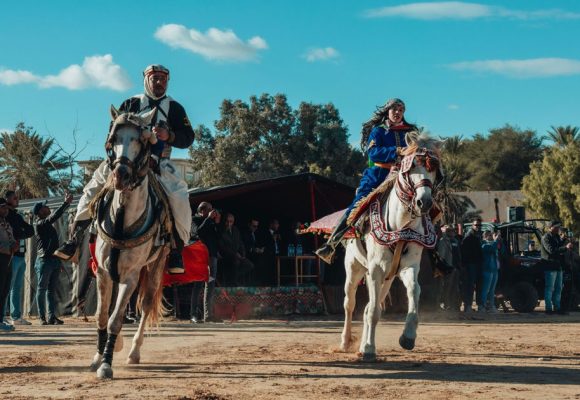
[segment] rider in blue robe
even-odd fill
[[[417,129],[415,125],[407,123],[404,118],[405,105],[402,100],[396,98],[390,100],[375,112],[373,117],[363,125],[361,143],[362,150],[367,152],[369,165],[365,170],[353,201],[339,221],[328,240],[316,253],[321,259],[330,264],[333,260],[335,250],[344,235],[350,227],[347,222],[348,217],[357,204],[382,183],[388,175],[392,166],[401,154],[401,150],[407,146],[405,139],[406,133]]]

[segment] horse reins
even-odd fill
[[[140,137],[146,129],[137,118],[133,118],[133,114],[123,114],[118,118],[114,120],[105,145],[107,157],[107,164],[112,172],[118,165],[127,166],[131,171],[131,179],[128,190],[132,190],[142,183],[149,169],[149,161],[151,154],[150,146],[147,141],[141,140],[142,146],[135,160],[131,160],[125,156],[117,157],[113,147],[117,136],[117,127],[126,124],[131,124],[138,128]]]
[[[433,184],[430,179],[421,179],[419,182],[415,183],[411,180],[409,172],[399,173],[395,185],[395,192],[400,201],[401,201],[413,218],[417,217],[413,204],[417,193],[416,190],[422,187],[427,187],[433,190]]]

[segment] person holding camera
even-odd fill
[[[69,207],[73,199],[72,194],[66,193],[63,203],[53,214],[45,202],[37,202],[34,206],[32,211],[35,217],[34,229],[37,246],[37,256],[34,268],[37,278],[37,286],[36,297],[40,321],[41,325],[60,325],[64,322],[56,317],[56,303],[55,294],[59,280],[59,276],[62,265],[59,259],[53,255],[59,244],[59,239],[58,234],[53,224],[63,215],[65,210]],[[46,318],[46,311],[48,311],[48,321]]]
[[[497,309],[495,303],[495,290],[497,285],[499,268],[498,259],[499,255],[498,254],[499,249],[498,244],[500,240],[500,232],[498,231],[493,232],[487,229],[483,234],[481,247],[483,256],[482,269],[482,278],[481,293],[479,297],[478,310],[479,313],[486,312],[497,313]]]
[[[134,96],[128,99],[121,104],[119,111],[143,114],[154,109],[156,110],[151,123],[151,132],[156,135],[158,140],[157,144],[152,146],[152,167],[158,174],[158,178],[167,195],[173,216],[173,232],[172,249],[169,255],[168,273],[185,273],[181,253],[184,243],[189,240],[191,227],[191,212],[187,190],[187,185],[177,170],[170,161],[171,147],[186,149],[193,143],[194,133],[183,106],[166,94],[170,75],[168,69],[161,65],[150,65],[143,71],[145,93]],[[83,195],[80,200],[69,240],[55,252],[55,256],[65,260],[72,259],[82,239],[84,231],[90,224],[90,214],[89,205],[92,200],[100,192],[111,172],[105,160],[95,171],[91,180],[84,188]]]
[[[559,235],[561,224],[559,221],[551,221],[548,225],[549,231],[542,237],[541,244],[541,257],[545,262],[546,267],[545,274],[545,310],[546,314],[558,313],[563,314],[566,312],[561,307],[561,298],[563,282],[563,256],[566,251],[572,249],[572,243],[565,244]]]

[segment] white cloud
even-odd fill
[[[315,48],[308,50],[306,54],[303,56],[308,62],[323,61],[334,59],[338,58],[340,54],[337,50],[331,47],[324,48]]]
[[[449,104],[447,108],[450,110],[454,111],[459,109],[460,108],[459,105],[453,104]]]
[[[491,17],[524,20],[551,19],[580,19],[580,13],[569,12],[557,9],[551,9],[531,11],[512,10],[504,7],[492,6],[481,4],[456,1],[448,1],[444,2],[414,3],[396,6],[391,6],[367,10],[362,14],[369,18],[396,17],[424,20],[438,20],[445,19],[468,20]]]
[[[489,60],[462,62],[452,64],[448,66],[455,70],[464,70],[478,72],[488,72],[518,78],[546,77],[576,75],[580,74],[580,61],[576,60],[561,58],[538,58],[536,59],[514,60]]]
[[[211,28],[204,34],[194,29],[187,29],[184,25],[170,24],[166,24],[158,28],[154,35],[155,38],[173,48],[185,49],[200,55],[209,60],[230,61],[249,61],[257,59],[257,55],[258,51],[267,49],[268,45],[264,39],[258,36],[254,36],[246,42],[242,41],[232,30],[227,30],[223,31],[216,28]]]
[[[63,87],[72,90],[79,90],[91,88],[96,88],[109,89],[117,91],[124,91],[132,86],[125,71],[118,65],[114,64],[112,55],[108,54],[103,56],[95,56],[85,57],[82,65],[73,64],[60,71],[58,75],[48,75],[44,76],[36,75],[29,71],[4,69],[0,71],[0,84],[7,85],[28,84],[33,83],[42,88]]]
[[[11,129],[5,128],[0,128],[0,133],[4,133],[11,134],[15,132]]]

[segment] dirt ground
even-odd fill
[[[88,368],[96,346],[96,330],[94,323],[68,318],[63,326],[39,326],[34,319],[34,324],[10,333],[0,333],[0,399],[54,398],[59,399],[94,399],[98,398],[141,399],[401,399],[580,399],[580,313],[563,316],[546,316],[541,313],[522,315],[517,314],[485,315],[463,320],[455,314],[434,313],[421,315],[416,348],[410,352],[399,348],[398,338],[402,331],[404,315],[386,315],[379,325],[377,335],[378,363],[360,363],[355,354],[337,352],[342,324],[340,318],[297,319],[192,325],[184,321],[165,321],[158,332],[146,337],[140,366],[126,366],[125,361],[135,327],[130,325],[124,328],[125,348],[114,356],[114,381],[99,381]],[[359,320],[355,325],[355,334],[360,334],[361,324]]]

